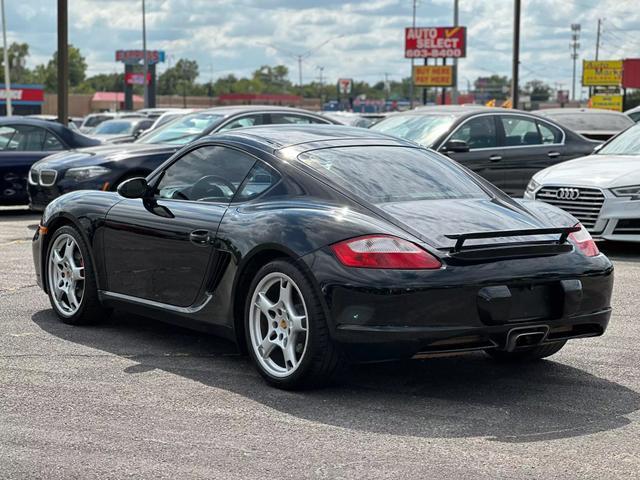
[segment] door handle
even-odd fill
[[[494,162],[496,162],[502,160],[502,156],[498,155],[492,155],[489,157],[489,161]]]
[[[553,152],[549,152],[548,155],[549,158],[556,158],[560,156],[560,152],[559,152],[551,151]]]
[[[207,246],[210,242],[210,232],[206,230],[194,230],[189,235],[189,240],[194,244],[200,246]]]

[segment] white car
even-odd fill
[[[589,231],[596,238],[610,240],[640,242],[640,123],[621,133],[606,143],[597,147],[594,154],[558,164],[540,171],[533,176],[525,192],[525,198],[543,201],[561,208],[575,216]]]

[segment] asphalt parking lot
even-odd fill
[[[550,360],[526,366],[497,365],[480,354],[355,367],[335,385],[324,390],[300,393],[278,391],[265,385],[245,357],[235,354],[234,346],[216,338],[116,312],[105,325],[78,328],[60,324],[52,312],[46,295],[34,284],[29,227],[39,219],[26,211],[0,210],[0,477],[5,478],[331,478],[640,478],[640,247],[624,245],[601,245],[617,266],[613,317],[608,332],[601,338],[574,341]]]

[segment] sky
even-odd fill
[[[404,59],[403,32],[412,22],[412,0],[146,0],[147,20],[147,49],[165,49],[168,61],[159,67],[159,73],[182,57],[197,60],[200,66],[200,82],[232,73],[238,76],[248,76],[261,65],[285,64],[289,67],[291,81],[298,82],[297,55],[307,53],[302,63],[303,82],[318,80],[322,71],[323,81],[332,83],[344,77],[373,83],[386,78],[397,80],[410,75],[410,60]],[[640,11],[635,0],[522,0],[521,47],[521,84],[533,79],[540,79],[555,87],[570,89],[572,74],[570,54],[571,23],[581,24],[578,78],[582,59],[593,59],[595,54],[597,19],[603,18],[600,59],[640,57]],[[142,48],[141,0],[69,0],[69,42],[80,48],[88,63],[88,75],[121,71],[124,67],[114,61],[115,50]],[[459,61],[459,85],[462,90],[477,77],[495,74],[511,76],[513,0],[460,0],[460,25],[467,26],[467,58]],[[56,49],[56,0],[5,0],[9,41],[28,42],[31,53],[29,67],[47,61]],[[450,26],[453,22],[453,0],[417,0],[416,26]]]

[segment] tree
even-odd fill
[[[13,42],[8,49],[8,53],[11,83],[30,83],[32,80],[32,73],[26,66],[27,57],[29,56],[29,44]],[[0,55],[0,72],[4,67],[4,57]]]
[[[81,55],[80,50],[72,45],[69,45],[68,49],[69,73],[69,84],[72,89],[76,88],[84,81],[86,76],[87,64],[85,58]],[[57,90],[57,75],[58,73],[57,50],[46,65],[40,65],[35,68],[33,76],[34,80],[44,84],[47,91],[53,92]]]
[[[158,94],[162,95],[185,94],[189,95],[194,93],[195,81],[199,74],[199,69],[197,61],[180,58],[173,67],[169,68],[158,77]]]
[[[531,102],[545,102],[549,100],[552,91],[551,87],[540,80],[531,80],[525,84],[524,90],[526,94],[531,95]]]
[[[476,98],[483,102],[493,99],[501,101],[505,100],[509,94],[510,90],[510,80],[507,76],[493,75],[486,77],[478,77],[474,82]]]

